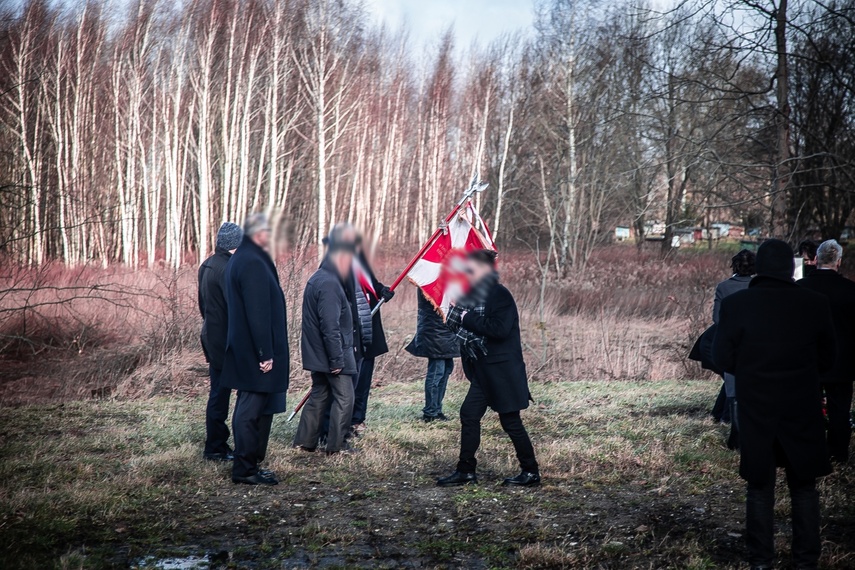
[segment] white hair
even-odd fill
[[[816,258],[817,265],[825,267],[834,266],[842,259],[843,253],[843,248],[836,240],[832,239],[824,242],[818,247]]]

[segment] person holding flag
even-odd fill
[[[521,473],[515,477],[504,479],[504,485],[523,486],[539,485],[541,478],[532,443],[520,417],[520,411],[527,408],[531,399],[520,338],[519,315],[513,296],[500,282],[496,266],[496,250],[482,249],[468,253],[464,272],[470,284],[469,292],[457,301],[450,301],[450,309],[447,316],[447,325],[458,336],[464,373],[471,384],[460,410],[461,426],[461,445],[457,468],[451,475],[437,480],[437,485],[442,487],[457,486],[477,482],[476,467],[476,453],[480,445],[480,422],[489,407],[498,413],[501,425],[512,441],[521,467]]]

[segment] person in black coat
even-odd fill
[[[327,254],[320,267],[308,281],[304,291],[301,348],[304,369],[311,373],[312,383],[311,395],[302,412],[294,443],[295,447],[314,452],[318,445],[325,411],[332,400],[328,435],[326,441],[326,452],[331,454],[349,450],[346,440],[353,411],[354,391],[352,377],[358,373],[356,357],[357,349],[354,343],[356,336],[351,305],[345,290],[345,283],[351,276],[355,242],[342,239],[348,226],[340,223],[330,233]]]
[[[442,317],[420,290],[418,297],[418,307],[416,335],[405,349],[412,355],[428,359],[425,381],[425,405],[422,411],[422,418],[426,423],[437,420],[448,421],[443,412],[443,403],[449,378],[454,368],[454,359],[460,355],[456,336],[445,324]]]
[[[488,407],[498,413],[501,425],[512,441],[522,470],[518,476],[503,480],[505,485],[530,486],[540,484],[539,469],[532,444],[520,417],[520,411],[527,408],[531,399],[521,344],[518,311],[512,295],[499,281],[495,266],[496,252],[489,250],[480,250],[469,253],[466,272],[472,285],[470,292],[450,309],[447,320],[449,328],[455,332],[459,341],[464,371],[471,384],[460,410],[461,426],[461,447],[456,471],[449,476],[437,480],[437,486],[454,486],[477,482],[476,467],[476,453],[480,444],[480,423]]]
[[[369,335],[363,335],[363,359],[360,366],[355,387],[355,397],[354,408],[351,422],[354,433],[358,433],[363,430],[367,414],[367,407],[375,366],[376,358],[388,352],[388,346],[379,309],[370,319],[370,342],[365,344],[364,338]],[[378,281],[371,268],[359,238],[357,244],[358,249],[356,262],[364,273],[364,277],[370,285],[370,288],[361,284],[358,275],[355,281],[355,292],[358,300],[360,295],[366,300],[369,313],[377,306],[381,299],[387,304],[394,296],[394,292],[388,287]]]
[[[826,448],[821,402],[820,375],[829,371],[836,361],[836,342],[828,299],[793,283],[794,261],[791,247],[780,240],[768,240],[759,247],[756,260],[757,275],[747,289],[733,294],[722,301],[719,322],[713,346],[713,358],[720,367],[735,375],[740,429],[740,474],[747,482],[747,500],[746,533],[750,564],[754,569],[771,568],[774,562],[774,518],[776,466],[785,467],[792,502],[793,554],[796,567],[807,570],[817,568],[821,548],[819,498],[815,479],[831,471]]]
[[[201,264],[198,274],[198,303],[203,322],[200,338],[204,354],[209,365],[210,390],[206,408],[206,439],[203,455],[205,459],[215,461],[229,461],[233,459],[232,451],[228,444],[230,432],[226,422],[228,415],[231,390],[221,386],[220,378],[225,354],[228,329],[228,312],[225,294],[225,269],[230,258],[240,244],[243,236],[242,227],[227,221],[218,229],[215,253]]]
[[[844,464],[848,461],[851,435],[851,411],[853,396],[853,380],[855,380],[855,283],[838,273],[843,254],[843,248],[833,239],[820,244],[816,258],[817,268],[807,277],[799,281],[799,285],[826,296],[830,302],[837,341],[837,359],[834,367],[822,377],[822,386],[825,394],[828,421],[827,432],[829,452],[833,461]]]
[[[756,256],[754,252],[747,250],[741,250],[731,260],[732,277],[721,282],[716,286],[713,310],[713,323],[718,324],[721,302],[727,297],[748,287],[755,271],[755,264]],[[735,377],[726,371],[723,375],[724,381],[719,399],[724,398],[722,413],[715,419],[731,423],[731,431],[727,444],[730,449],[738,449],[738,420],[736,412],[737,403],[735,393]]]
[[[265,456],[271,428],[273,414],[285,412],[285,393],[289,386],[290,361],[285,300],[274,263],[266,251],[270,238],[270,228],[264,214],[253,214],[245,222],[243,241],[227,265],[225,278],[228,307],[228,336],[221,381],[224,386],[238,390],[238,396],[233,418],[235,445],[232,479],[235,483],[275,485],[279,482],[271,472],[259,470],[259,464]]]

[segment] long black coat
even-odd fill
[[[413,356],[437,359],[449,359],[459,357],[460,353],[456,335],[448,329],[442,317],[420,291],[418,295],[418,308],[416,333],[413,339],[405,349]]]
[[[232,254],[227,250],[218,248],[215,253],[202,263],[198,272],[198,303],[203,322],[200,338],[205,356],[210,365],[217,370],[222,370],[227,341],[228,327],[228,311],[225,293],[225,269]]]
[[[290,360],[285,301],[274,264],[269,255],[249,238],[245,237],[226,267],[225,281],[229,324],[226,350],[221,381],[224,386],[239,390],[266,393],[285,393],[289,384]],[[273,359],[273,369],[265,374],[259,370],[259,363]]]
[[[741,476],[749,482],[765,481],[770,469],[776,465],[788,465],[799,479],[811,478],[828,474],[831,469],[827,452],[821,403],[820,374],[827,371],[834,362],[836,343],[828,300],[793,283],[759,275],[753,279],[748,289],[735,293],[722,301],[718,327],[713,347],[713,356],[719,366],[736,377],[736,393],[740,426]]]
[[[818,269],[798,282],[799,285],[826,296],[830,303],[838,347],[836,364],[833,369],[822,377],[823,382],[834,383],[855,382],[855,282],[844,277],[834,270]]]
[[[354,339],[358,337],[354,325],[352,308],[341,279],[329,259],[325,259],[318,270],[312,275],[306,285],[303,298],[301,351],[304,369],[314,372],[329,373],[333,370],[341,369],[341,374],[355,375],[357,371]]]
[[[486,354],[473,361],[464,355],[462,359],[465,374],[471,382],[477,382],[485,393],[489,406],[498,413],[514,412],[527,408],[531,399],[521,344],[518,310],[512,295],[503,285],[497,283],[486,297],[484,316],[471,311],[466,314],[462,321],[462,327],[484,337],[486,341]]]

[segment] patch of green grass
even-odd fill
[[[513,449],[492,411],[484,418],[479,463],[480,484],[457,489],[436,489],[433,479],[452,470],[457,458],[459,422],[426,425],[416,420],[422,395],[421,383],[390,383],[373,391],[367,432],[356,442],[363,452],[346,458],[300,453],[290,449],[297,422],[274,421],[268,465],[283,483],[267,489],[232,485],[228,466],[202,461],[204,400],[93,401],[3,409],[0,418],[0,566],[4,568],[117,568],[152,555],[197,555],[228,550],[227,567],[258,569],[275,560],[283,568],[323,562],[325,566],[395,568],[401,560],[417,559],[424,567],[565,568],[615,567],[708,568],[709,560],[738,562],[741,552],[723,529],[735,530],[732,513],[742,511],[742,484],[736,476],[738,457],[722,445],[726,429],[709,421],[704,411],[718,388],[709,382],[569,382],[534,385],[540,403],[522,414],[533,439],[544,479],[541,488],[520,490],[499,487],[502,478],[519,470]],[[837,515],[830,521],[845,531],[855,507],[850,477],[844,474],[821,484],[822,495]],[[829,536],[825,568],[845,568],[852,560],[844,532]],[[445,405],[451,417],[462,401],[467,384],[452,383]],[[699,518],[695,507],[709,509]]]

